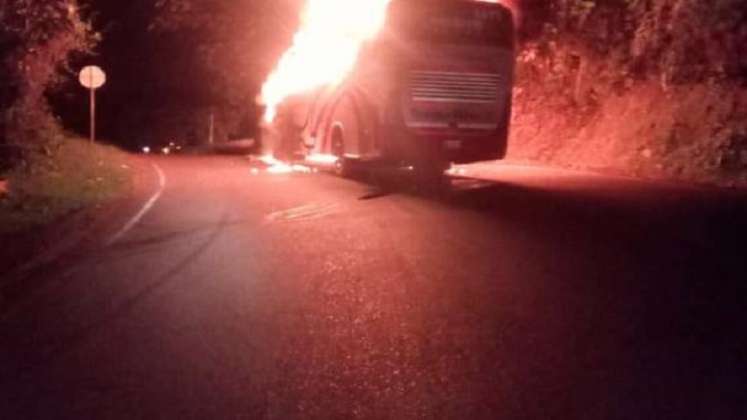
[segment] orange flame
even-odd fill
[[[288,163],[281,161],[270,155],[263,155],[258,160],[267,166],[266,171],[271,174],[309,173],[313,172],[312,168],[304,165]],[[258,168],[252,168],[251,173],[257,176],[260,172]]]
[[[279,104],[289,96],[310,91],[319,87],[340,83],[352,70],[363,43],[377,35],[384,23],[389,0],[306,0],[302,15],[301,26],[295,35],[291,46],[283,55],[263,86],[259,100],[266,106],[265,121],[269,123],[273,121]],[[516,6],[519,0],[477,0],[505,4],[516,12]]]
[[[301,22],[301,27],[294,37],[292,46],[282,56],[276,68],[262,87],[261,100],[266,106],[265,120],[270,123],[273,119],[278,106],[283,100],[292,95],[309,91],[325,85],[333,85],[342,81],[353,68],[362,44],[376,35],[383,25],[389,0],[306,0]]]

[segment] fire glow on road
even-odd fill
[[[306,161],[315,164],[324,164],[331,165],[336,163],[340,159],[333,155],[326,154],[322,154],[314,153],[316,154],[311,154],[306,157]]]
[[[270,155],[265,155],[259,158],[259,161],[268,166],[267,167],[266,171],[271,174],[275,174],[302,173],[309,173],[313,171],[310,167],[298,164],[292,164],[281,161]],[[254,168],[251,173],[256,175],[260,172]]]
[[[316,169],[299,163],[290,163],[282,161],[269,154],[259,157],[257,160],[266,166],[266,172],[272,174],[306,173],[316,172]],[[332,155],[320,154],[313,154],[306,157],[306,162],[312,165],[332,165],[336,163],[338,158]],[[257,175],[260,173],[260,169],[255,167],[251,169],[251,175]]]

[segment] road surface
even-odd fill
[[[435,196],[417,194],[389,174],[376,176],[368,183],[341,179],[319,173],[270,173],[262,166],[239,157],[171,157],[142,161],[142,186],[109,215],[106,225],[55,263],[34,270],[0,313],[0,417],[12,419],[133,419],[137,418],[256,419],[318,418],[323,419],[729,419],[746,418],[745,307],[747,198],[740,194],[517,166],[491,166],[474,169],[474,174],[494,181],[457,180],[451,192]]]

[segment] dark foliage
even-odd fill
[[[557,0],[545,1],[525,0],[524,5],[523,45],[519,57],[514,148],[518,155],[564,165],[613,167],[627,173],[654,173],[699,180],[717,180],[724,176],[731,180],[747,179],[747,25],[747,3],[743,0]]]
[[[77,0],[1,0],[0,5],[0,66],[2,73],[0,80],[0,145],[5,150],[22,150],[23,154],[30,153],[50,154],[63,137],[59,124],[50,111],[46,96],[61,80],[61,76],[66,70],[71,53],[89,50],[96,40],[88,24],[81,19]]]

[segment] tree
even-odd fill
[[[2,115],[0,122],[0,142],[17,145],[28,151],[46,150],[60,140],[60,130],[50,111],[45,95],[60,81],[61,75],[66,69],[71,53],[88,51],[96,41],[89,25],[81,19],[77,0],[0,0],[0,64],[3,75],[0,90],[0,111]]]
[[[155,7],[155,13],[150,30],[164,42],[187,47],[182,57],[191,70],[177,75],[179,86],[193,86],[194,111],[204,115],[206,109],[212,109],[217,115],[222,131],[230,133],[247,130],[240,127],[248,119],[256,119],[255,99],[266,76],[272,69],[277,59],[290,43],[292,35],[296,29],[301,0],[280,0],[271,2],[250,0],[157,0]],[[182,113],[185,107],[179,106]]]
[[[744,0],[722,0],[716,1],[694,0],[556,0],[547,1],[526,0],[524,4],[527,26],[534,29],[529,37],[530,47],[537,47],[532,56],[551,57],[563,61],[566,54],[575,55],[581,60],[603,61],[607,63],[606,70],[616,73],[617,78],[631,77],[661,79],[663,84],[707,81],[745,80],[747,76],[747,11]],[[568,73],[567,69],[560,68],[561,72]]]

